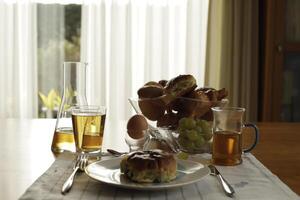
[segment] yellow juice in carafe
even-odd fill
[[[76,152],[75,151],[75,142],[73,133],[73,129],[70,127],[62,127],[64,128],[59,128],[56,130],[55,131],[52,143],[51,149],[54,154],[63,152],[64,151]]]

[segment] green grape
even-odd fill
[[[199,148],[205,144],[205,139],[204,138],[200,136],[195,142],[195,146],[198,148]]]
[[[190,152],[194,151],[195,147],[195,143],[190,141],[191,142],[188,142],[186,146],[185,145],[186,150]]]
[[[196,121],[194,119],[190,118],[183,118],[179,120],[179,124],[180,128],[189,129],[193,129],[196,125]]]
[[[177,131],[180,133],[185,131],[185,129],[179,126],[178,125]]]
[[[203,134],[203,129],[201,128],[202,127],[197,125],[194,130],[197,131],[198,134]]]
[[[204,120],[201,120],[197,123],[201,124],[202,129],[204,133],[209,134],[207,133],[211,134],[211,126],[208,122]]]
[[[186,122],[187,118],[181,118],[178,123],[180,128],[183,128],[184,130]]]
[[[181,137],[187,137],[188,132],[187,134],[187,132],[188,130],[183,129],[179,129],[179,133]]]
[[[179,152],[181,153],[177,154],[177,158],[183,160],[187,160],[189,156],[190,155],[184,152]]]
[[[185,149],[189,151],[190,150],[191,150],[195,147],[194,143],[189,140],[188,139],[188,138],[180,136],[179,136],[178,140],[180,145]]]
[[[197,127],[201,127],[202,125],[202,121],[201,123],[202,120],[201,119],[197,119],[196,121],[196,125]]]
[[[190,118],[186,118],[188,119],[186,123],[186,128],[189,129],[194,129],[196,127],[196,123],[194,119]]]
[[[198,139],[198,136],[197,131],[193,130],[188,130],[187,133],[187,138],[192,141],[194,141]]]
[[[179,135],[178,141],[180,145],[184,147],[188,145],[189,142],[187,138],[181,135]]]

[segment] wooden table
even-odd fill
[[[267,123],[257,123],[260,130],[260,137],[259,142],[255,149],[252,152],[252,154],[277,176],[295,192],[300,196],[300,123],[275,123],[271,122]],[[250,134],[243,134],[247,144],[251,139]]]
[[[55,120],[43,119],[20,120],[16,119],[0,119],[0,135],[1,139],[0,152],[0,199],[18,199],[32,183],[42,174],[43,174],[55,159],[51,152],[50,147],[52,140],[53,132],[55,124]],[[267,167],[296,192],[300,195],[300,128],[300,124],[283,124],[263,123],[259,125],[261,132],[261,138],[259,143],[253,154]],[[125,122],[111,122],[106,125],[104,144],[104,150],[108,147],[125,152],[128,148],[123,140],[126,126]],[[251,138],[245,137],[248,142]]]

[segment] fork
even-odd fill
[[[65,182],[62,187],[61,193],[64,194],[66,194],[71,188],[73,184],[75,175],[76,174],[78,170],[84,171],[84,170],[88,163],[88,156],[83,154],[79,155],[78,155],[76,159],[75,164],[73,168],[73,172],[72,173],[69,177]]]

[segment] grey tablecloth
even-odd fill
[[[169,199],[173,200],[178,199],[209,199],[213,200],[220,199],[230,199],[223,192],[216,178],[209,175],[203,178],[197,183],[178,188],[159,191],[140,191],[121,189],[109,186],[91,179],[85,173],[80,173],[76,178],[72,190],[67,194],[63,196],[60,192],[63,184],[72,171],[74,155],[64,154],[59,157],[47,171],[33,183],[21,197],[22,200],[29,199],[47,199],[51,200],[62,199],[68,199],[73,200],[86,199],[90,200],[97,199],[127,199],[131,200],[136,199],[140,200],[145,199],[161,199],[165,200]],[[219,170],[228,181],[234,188],[236,192],[234,199],[273,199],[283,200],[292,199],[300,199],[299,196],[290,189],[265,167],[251,154],[245,154],[243,158],[243,164],[232,167],[218,167]],[[210,155],[206,154],[192,157],[191,159],[201,161],[209,159]]]

